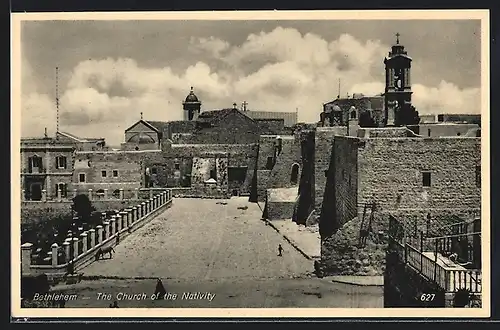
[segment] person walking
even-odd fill
[[[280,243],[278,246],[278,256],[282,256],[283,249]]]
[[[155,290],[156,299],[158,300],[163,299],[163,298],[166,293],[166,291],[160,278],[158,278]]]

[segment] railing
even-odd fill
[[[466,289],[474,293],[481,293],[481,271],[476,269],[447,269],[445,268],[437,262],[437,254],[434,252],[436,259],[433,260],[414,247],[407,243],[405,245],[405,263],[409,265],[423,276],[430,281],[435,283],[447,292],[455,292],[460,289]]]
[[[31,200],[32,196],[28,192],[24,191],[22,193],[23,201],[30,202],[42,202],[51,201],[70,202],[76,195],[86,195],[90,200],[103,201],[134,200],[145,200],[149,199],[155,194],[171,190],[168,188],[119,188],[115,189],[70,189],[64,192],[59,191],[52,194],[54,196],[48,196],[46,189],[42,190],[42,194],[38,200]]]
[[[21,256],[23,268],[23,273],[40,267],[45,268],[49,266],[63,269],[76,262],[91,262],[87,255],[94,252],[98,248],[104,246],[114,245],[118,239],[117,235],[120,233],[127,234],[130,230],[134,230],[143,225],[145,219],[154,214],[170,203],[172,199],[171,191],[164,191],[130,209],[129,208],[113,216],[104,218],[103,224],[86,231],[77,232],[73,235],[68,236],[61,247],[56,243],[52,244],[50,251],[40,251],[40,256],[35,257],[33,251],[36,248],[30,243],[26,243],[21,246]]]

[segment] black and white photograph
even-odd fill
[[[233,316],[406,316],[413,315],[489,317],[490,282],[489,273],[489,90],[488,11],[393,11],[367,12],[359,11],[250,12],[72,13],[13,14],[12,187],[12,297],[14,316],[96,315],[111,316],[213,316],[231,312]]]

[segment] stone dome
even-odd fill
[[[195,94],[194,95],[193,87],[191,87],[191,90],[187,97],[186,96],[185,102],[199,102],[199,100]]]
[[[155,143],[155,140],[150,136],[146,134],[142,134],[140,133],[132,136],[132,137],[127,141],[131,143],[142,144],[148,144]]]

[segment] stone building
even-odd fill
[[[422,228],[429,217],[434,220],[434,225],[440,225],[452,220],[455,215],[463,219],[469,219],[479,212],[481,207],[481,138],[474,136],[435,137],[427,138],[415,135],[409,128],[385,128],[359,129],[358,137],[336,136],[333,141],[320,219],[320,230],[322,237],[322,262],[326,272],[331,268],[336,268],[338,237],[350,231],[354,234],[353,241],[343,243],[356,245],[362,227],[369,228],[371,237],[383,237],[388,227],[387,219],[389,214],[406,219],[413,228]],[[373,271],[381,273],[383,264],[382,260],[368,259],[367,263]],[[375,208],[367,211],[365,206],[375,203]],[[385,245],[380,245],[371,249],[383,249]],[[370,213],[373,213],[372,220],[368,220]]]
[[[43,201],[49,199],[64,198],[71,187],[73,168],[73,157],[76,145],[46,136],[42,138],[25,138],[21,139],[20,152],[21,150],[21,188],[23,200]]]

